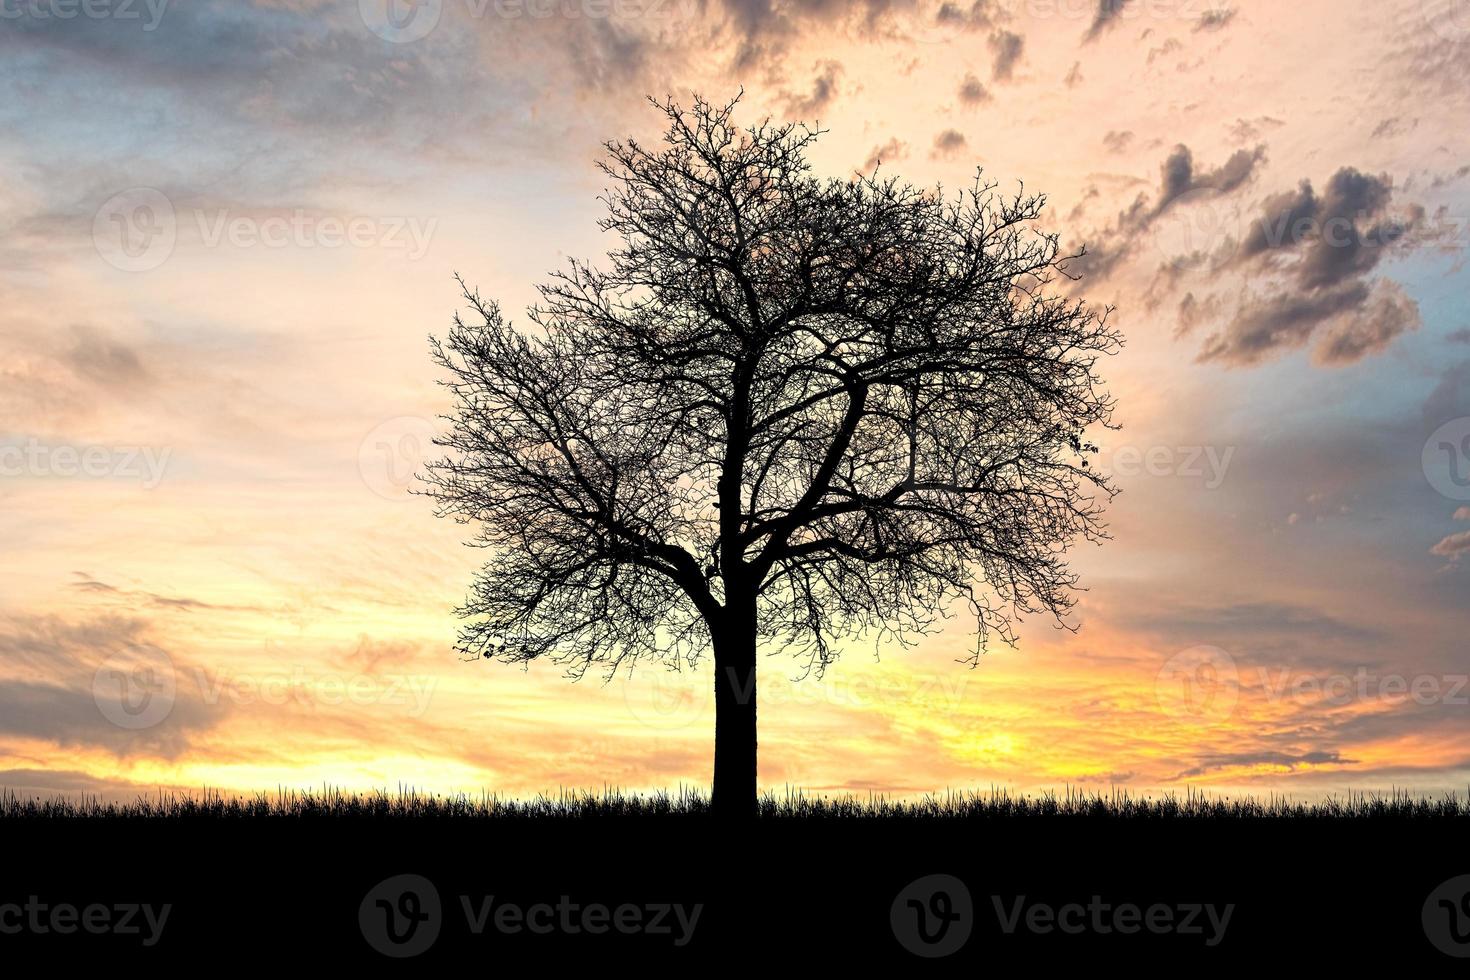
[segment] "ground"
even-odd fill
[[[1361,966],[1371,958],[1444,966],[1454,963],[1437,945],[1465,954],[1458,892],[1435,889],[1470,870],[1463,844],[1470,819],[1463,806],[1356,805],[1317,810],[1029,801],[897,811],[774,806],[755,822],[732,826],[712,820],[700,803],[499,806],[426,800],[412,804],[325,798],[287,805],[166,807],[87,816],[6,801],[0,820],[11,855],[0,891],[0,946],[56,957],[217,963],[245,956],[253,963],[370,963],[410,953],[415,967],[469,961],[492,968],[510,961],[700,965],[710,960],[762,968],[838,964],[914,966],[923,957],[985,970],[1006,963],[1168,962],[1182,966],[1219,964],[1328,967]]]

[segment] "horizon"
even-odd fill
[[[1352,790],[1436,797],[1470,788],[1470,317],[1464,301],[1470,240],[1470,90],[1458,82],[1470,29],[1463,9],[1417,0],[1380,6],[1160,3],[790,4],[630,1],[598,16],[581,0],[543,18],[436,0],[405,21],[383,20],[381,3],[151,4],[136,18],[14,16],[0,26],[12,101],[0,115],[23,138],[2,149],[0,448],[0,785],[25,794],[119,798],[207,786],[248,795],[269,786],[416,787],[527,798],[559,786],[708,786],[715,714],[711,665],[568,683],[559,667],[460,660],[453,611],[482,557],[412,489],[449,407],[427,345],[462,307],[455,272],[522,324],[533,287],[572,258],[603,262],[601,142],[661,131],[643,96],[742,98],[736,119],[820,122],[814,173],[840,179],[877,167],[921,186],[966,187],[974,175],[1049,196],[1044,224],[1084,257],[1070,295],[1113,308],[1127,347],[1099,367],[1120,408],[1097,463],[1123,490],[1104,515],[1113,540],[1074,552],[1082,591],[1068,633],[1038,616],[1022,621],[1016,647],[994,641],[972,669],[964,616],[908,651],[853,639],[821,679],[779,654],[761,659],[760,788],[904,798],[988,786],[1326,798]]]

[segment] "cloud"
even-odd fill
[[[996,0],[976,0],[967,7],[950,2],[942,3],[935,16],[936,23],[965,30],[979,30],[991,27],[999,17],[998,6]]]
[[[70,583],[70,587],[78,591],[119,598],[129,605],[140,599],[156,607],[188,611],[203,610],[249,610],[255,607],[218,605],[186,596],[169,596],[142,590],[125,590],[98,580],[83,572],[72,572],[76,581]]]
[[[864,171],[868,173],[885,161],[892,162],[904,159],[908,156],[909,148],[907,144],[896,138],[892,138],[872,150],[864,164]]]
[[[1178,774],[1179,779],[1201,776],[1210,771],[1231,768],[1244,768],[1264,766],[1292,769],[1305,766],[1338,765],[1355,765],[1356,760],[1343,758],[1338,751],[1315,750],[1296,754],[1279,751],[1266,751],[1218,754],[1203,757],[1197,765]]]
[[[1229,194],[1249,181],[1266,156],[1266,146],[1259,145],[1250,150],[1238,150],[1219,167],[1202,173],[1196,172],[1192,151],[1187,146],[1179,144],[1161,166],[1161,190],[1154,212],[1159,215],[1184,194],[1196,191],[1208,191],[1219,194]]]
[[[1231,194],[1249,182],[1266,158],[1266,147],[1261,145],[1249,150],[1238,150],[1218,167],[1201,172],[1197,170],[1192,151],[1185,144],[1178,144],[1161,165],[1159,191],[1152,199],[1140,194],[1128,209],[1120,212],[1114,225],[1099,236],[1095,245],[1089,244],[1089,253],[1076,263],[1073,271],[1084,276],[1089,286],[1106,279],[1145,243],[1151,240],[1150,233],[1158,219],[1184,199],[1209,198]]]
[[[843,67],[838,61],[826,60],[818,63],[815,67],[818,73],[813,82],[811,93],[804,95],[798,95],[787,92],[782,95],[785,100],[787,113],[794,118],[810,119],[818,115],[829,107],[838,94],[839,81],[843,72]]]
[[[1099,0],[1093,21],[1084,38],[1084,43],[1092,41],[1114,24],[1130,0]]]
[[[1457,509],[1452,516],[1452,519],[1470,521],[1470,506],[1464,506]]]
[[[1470,552],[1470,531],[1462,531],[1445,537],[1431,548],[1431,553],[1437,556],[1445,557],[1457,562],[1461,557]]]
[[[999,30],[991,34],[988,43],[994,55],[992,74],[992,81],[1006,81],[1011,79],[1016,65],[1022,56],[1024,45],[1024,39],[1021,35],[1005,30]]]
[[[968,73],[963,79],[959,89],[959,98],[962,103],[969,106],[977,105],[989,101],[991,96],[981,81],[972,73]]]
[[[1422,209],[1409,208],[1403,217],[1390,213],[1393,191],[1387,175],[1370,175],[1347,166],[1336,172],[1320,196],[1308,180],[1294,190],[1269,197],[1224,266],[1243,272],[1251,282],[1281,282],[1249,294],[1239,305],[1233,319],[1206,340],[1198,359],[1240,366],[1256,364],[1283,351],[1301,347],[1316,337],[1315,361],[1324,365],[1346,365],[1385,348],[1398,336],[1420,324],[1419,307],[1398,284],[1369,276],[1388,254],[1422,223]]]
[[[1202,31],[1211,32],[1221,30],[1233,20],[1238,12],[1233,8],[1216,8],[1204,12],[1196,22],[1193,31],[1197,33]]]
[[[1130,146],[1134,138],[1134,133],[1130,131],[1121,131],[1111,130],[1103,137],[1103,144],[1110,153],[1122,153]]]
[[[1327,644],[1369,643],[1379,638],[1379,632],[1371,627],[1349,622],[1317,609],[1296,604],[1276,602],[1242,602],[1218,606],[1178,606],[1167,612],[1158,613],[1142,611],[1122,616],[1119,620],[1131,627],[1164,637],[1170,642],[1184,646],[1209,642],[1230,644],[1257,645],[1263,640],[1291,637]]]
[[[946,129],[935,137],[932,154],[935,158],[951,156],[967,147],[966,136],[954,129]]]

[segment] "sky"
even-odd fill
[[[461,661],[453,612],[482,556],[411,487],[447,404],[427,349],[461,305],[455,272],[513,313],[571,256],[598,260],[611,245],[598,230],[601,142],[660,132],[644,96],[742,98],[738,117],[820,124],[813,168],[836,178],[876,166],[921,185],[966,186],[975,175],[1048,195],[1045,224],[1081,257],[1072,293],[1113,313],[1127,348],[1102,366],[1123,428],[1105,435],[1097,462],[1123,489],[1107,513],[1113,540],[1075,555],[1084,588],[1067,631],[1038,618],[968,668],[962,621],[908,651],[855,639],[820,680],[777,651],[761,661],[760,783],[772,791],[905,795],[975,789],[1323,794],[1396,788],[1435,794],[1470,787],[1470,271],[1470,3],[1168,0],[867,0],[232,0],[2,0],[0,11],[0,542],[0,786],[33,795],[339,787],[526,795],[570,789],[649,790],[708,785],[714,727],[710,668],[567,680],[556,667]]]

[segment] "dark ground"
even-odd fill
[[[1470,870],[1465,816],[1209,817],[1028,813],[920,819],[768,817],[741,829],[722,826],[699,814],[520,817],[371,815],[76,817],[0,816],[7,854],[0,890],[0,950],[41,954],[49,964],[78,959],[244,967],[391,964],[380,950],[424,949],[403,963],[412,967],[592,964],[788,967],[835,965],[961,967],[968,970],[1065,965],[1331,969],[1379,963],[1459,969],[1467,962],[1438,951],[1435,941],[1470,956],[1469,910],[1455,907],[1470,879],[1426,903],[1437,886]],[[1082,906],[1064,915],[1077,932],[1029,930],[1025,918],[1008,934],[1000,921],[1022,905]],[[127,905],[172,906],[160,931],[140,911],[124,924]],[[551,908],[530,913],[543,934],[495,911],[508,904],[527,911],[540,902]],[[1128,903],[1157,924],[1128,934]],[[1195,905],[1232,908],[1223,930]],[[663,906],[684,906],[686,923],[695,904],[702,906],[691,930]],[[492,895],[490,919],[478,935],[470,924]],[[606,931],[588,932],[599,924],[593,904],[609,907]],[[918,937],[918,909],[924,909],[931,944]],[[60,933],[68,924],[67,905],[77,907],[75,932]],[[399,875],[419,875],[406,899]],[[387,936],[389,907],[402,945]],[[909,885],[930,875],[953,876],[946,881]],[[106,926],[80,928],[87,913]],[[915,955],[950,949],[943,959]],[[412,932],[407,912],[423,918]]]

